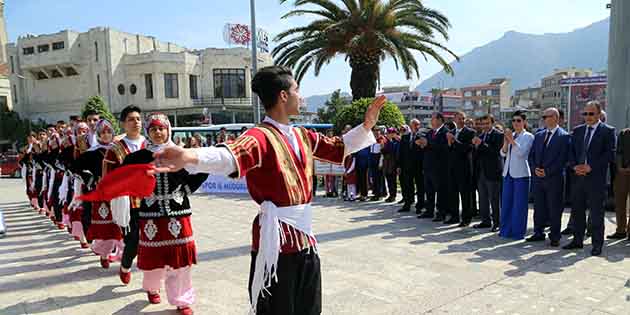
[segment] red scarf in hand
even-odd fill
[[[152,194],[156,185],[156,178],[152,175],[148,175],[147,171],[151,170],[155,167],[151,164],[130,164],[115,169],[102,178],[95,190],[89,193],[79,196],[78,199],[85,201],[108,201],[117,197],[126,196],[141,198],[149,196]]]

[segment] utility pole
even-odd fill
[[[255,0],[250,0],[251,29],[252,47],[252,71],[251,75],[253,80],[253,78],[257,71],[257,33],[255,13]],[[251,92],[252,105],[254,112],[254,117],[255,123],[261,123],[260,114],[260,106],[258,96]]]

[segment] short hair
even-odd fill
[[[99,113],[95,110],[93,109],[89,109],[84,112],[84,117],[82,118],[87,118],[88,116],[95,115],[99,115],[100,117],[100,113]]]
[[[71,115],[70,117],[69,115],[69,120],[72,121],[79,121],[80,119],[81,118],[77,115]]]
[[[57,124],[65,124],[67,123],[63,120],[59,120],[58,119]]]
[[[565,115],[563,110],[562,109],[558,109],[559,117],[559,119],[564,119]]]
[[[125,121],[127,117],[130,113],[137,112],[138,114],[142,114],[142,112],[140,108],[134,105],[127,105],[121,112],[120,117],[120,121],[123,122]]]
[[[602,110],[600,102],[596,100],[594,100],[586,103],[585,107],[589,106],[593,106],[597,108],[598,112],[601,112]]]
[[[278,98],[281,91],[288,91],[290,88],[292,83],[293,75],[289,68],[282,66],[271,66],[262,68],[257,72],[252,80],[251,87],[252,91],[259,97],[266,111],[273,108],[278,101]]]
[[[480,117],[479,116],[479,120],[487,120],[489,119],[491,123],[494,123],[495,121],[494,116],[491,114],[485,114]]]
[[[433,112],[432,115],[432,117],[435,116],[435,118],[441,120],[441,122],[444,122],[445,120],[444,115],[440,112]]]
[[[519,110],[515,111],[512,115],[512,117],[519,117],[523,119],[523,120],[527,120],[526,112],[521,110]]]
[[[55,128],[55,125],[51,124],[47,124],[46,127],[46,129],[51,128]]]
[[[466,116],[465,112],[461,111],[455,111],[454,114],[454,116],[461,115],[464,119],[465,121],[466,117]]]

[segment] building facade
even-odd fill
[[[122,32],[106,27],[97,27],[82,33],[66,30],[53,34],[35,36],[27,35],[18,38],[17,42],[7,46],[10,69],[10,77],[16,110],[32,120],[43,119],[47,121],[55,121],[79,113],[83,105],[90,96],[99,95],[108,103],[112,112],[117,113],[131,103],[147,111],[163,111],[171,117],[176,125],[195,125],[209,120],[214,123],[253,122],[253,111],[251,99],[251,52],[247,48],[190,50],[172,43],[160,41],[153,37]],[[263,66],[273,64],[269,54],[259,54],[259,65]]]
[[[529,87],[527,88],[514,91],[514,95],[512,99],[512,107],[528,108],[537,109],[541,108],[541,87]]]
[[[586,103],[594,100],[598,101],[604,110],[607,108],[607,102],[608,78],[604,75],[596,75],[598,76],[574,77],[560,80],[559,83],[561,87],[561,95],[560,108],[564,111],[566,119],[567,127],[571,129],[584,122],[581,113]]]
[[[552,107],[558,107],[561,101],[562,93],[562,88],[559,82],[563,79],[575,77],[586,77],[592,75],[592,70],[588,69],[580,69],[571,67],[571,68],[554,70],[554,73],[541,79],[541,104],[542,108]]]
[[[462,98],[462,109],[469,115],[476,116],[480,116],[488,113],[492,114],[496,117],[499,117],[501,108],[509,108],[511,105],[511,80],[508,78],[498,78],[496,79],[492,79],[488,84],[465,87],[461,88]]]
[[[412,91],[409,86],[402,86],[398,87],[384,87],[382,92],[376,95],[385,95],[388,100],[396,104],[402,113],[406,123],[407,123],[412,119],[418,119],[422,122],[423,126],[428,126],[430,123],[432,113],[437,110],[431,94],[424,94],[417,91]]]

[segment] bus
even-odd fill
[[[214,141],[216,141],[217,136],[220,132],[221,129],[225,128],[227,134],[230,135],[239,136],[243,130],[252,128],[256,125],[252,123],[237,123],[233,124],[222,124],[194,127],[172,127],[172,138],[178,137],[183,141],[198,133],[204,142],[208,134]],[[303,127],[309,130],[315,130],[318,132],[324,133],[328,130],[333,128],[333,124],[322,124],[302,123],[292,124],[296,127]]]

